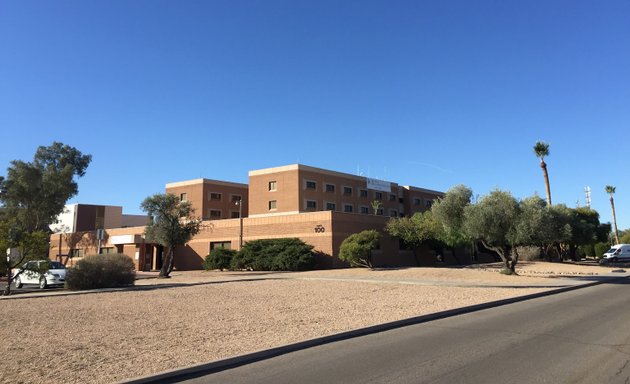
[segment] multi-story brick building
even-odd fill
[[[200,179],[166,184],[166,191],[192,203],[197,215],[203,218],[202,230],[185,246],[179,247],[174,265],[178,270],[199,269],[204,257],[215,247],[239,248],[240,241],[272,238],[297,237],[314,246],[319,269],[346,266],[337,257],[341,243],[349,235],[367,229],[375,229],[383,232],[387,221],[392,217],[406,216],[429,209],[433,200],[444,195],[440,192],[347,174],[298,164],[279,167],[249,171],[249,184]],[[121,252],[131,256],[139,270],[154,270],[160,268],[163,251],[161,246],[147,242],[143,236],[144,226],[128,228],[108,229],[101,245],[101,250]],[[400,247],[399,240],[386,235],[382,237],[381,248],[372,256],[376,265],[433,265],[436,257],[428,250],[423,257]],[[92,231],[62,235],[52,235],[50,256],[62,258],[66,255],[96,253],[96,238]],[[237,201],[241,203],[242,217],[239,216]]]

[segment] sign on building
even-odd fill
[[[389,182],[377,179],[369,178],[366,177],[367,188],[370,189],[385,192],[391,192],[391,183]]]

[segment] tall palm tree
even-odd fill
[[[615,238],[616,244],[620,244],[619,237],[616,219],[616,212],[615,210],[613,194],[615,193],[616,187],[610,185],[606,185],[608,186],[605,186],[605,190],[610,196],[610,201],[612,210]]]
[[[551,206],[551,194],[550,189],[549,178],[546,164],[544,158],[549,155],[549,144],[542,141],[537,141],[533,149],[537,157],[541,159],[540,166],[542,169],[545,182],[547,202],[548,206]]]

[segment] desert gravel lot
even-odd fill
[[[149,279],[138,281],[139,285],[155,285],[154,289],[1,300],[0,305],[5,315],[1,317],[0,376],[2,383],[106,383],[210,361],[367,326],[469,305],[548,290],[552,284],[563,285],[564,279],[551,279],[543,276],[592,276],[611,271],[605,268],[557,264],[534,263],[525,265],[518,277],[499,275],[493,267],[456,269],[440,268],[415,268],[381,271],[353,269],[284,274],[209,272],[175,272],[172,279]],[[182,284],[163,288],[161,284]],[[5,342],[9,337],[16,342],[9,344]]]

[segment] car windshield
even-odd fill
[[[50,261],[52,262],[49,262],[49,269],[65,269],[65,267],[62,263],[54,261]]]
[[[612,248],[610,249],[604,253],[613,253],[617,250],[614,248]]]

